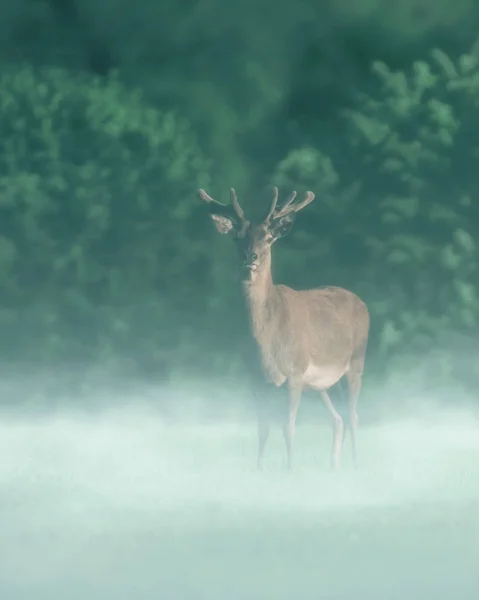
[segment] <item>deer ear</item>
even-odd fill
[[[271,233],[276,240],[283,237],[289,233],[294,223],[296,214],[294,213],[290,213],[282,217],[281,217],[273,222],[270,229]]]
[[[232,220],[227,217],[220,215],[216,214],[212,214],[211,217],[218,233],[223,234],[228,234],[233,230],[234,226]]]

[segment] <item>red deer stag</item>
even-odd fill
[[[231,204],[227,205],[215,200],[203,190],[199,190],[200,198],[209,205],[210,216],[219,234],[231,234],[237,245],[243,265],[243,288],[250,318],[252,333],[259,348],[265,378],[278,387],[287,382],[289,402],[289,413],[283,429],[287,453],[287,467],[291,469],[296,417],[303,389],[307,387],[318,390],[333,419],[334,436],[331,457],[331,467],[339,467],[344,434],[344,423],[332,403],[327,391],[345,375],[348,383],[349,399],[349,420],[354,466],[356,461],[355,432],[358,424],[357,403],[361,385],[369,328],[369,314],[365,304],[354,293],[336,286],[300,291],[273,283],[271,272],[271,247],[274,242],[289,232],[295,219],[295,214],[309,204],[316,196],[308,191],[303,201],[294,203],[296,192],[278,209],[278,189],[274,187],[274,197],[265,218],[256,224],[247,220],[238,202],[234,189],[231,189]],[[258,411],[258,468],[262,468],[265,445],[269,434],[269,425],[263,411]]]

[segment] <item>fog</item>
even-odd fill
[[[466,411],[436,411],[434,420],[415,417],[361,425],[358,434],[359,470],[352,470],[349,445],[346,437],[342,469],[333,473],[328,467],[332,432],[324,415],[301,419],[297,428],[293,473],[285,472],[285,452],[280,428],[274,426],[267,446],[264,473],[255,472],[256,426],[250,419],[207,423],[164,420],[156,407],[132,398],[113,409],[91,410],[62,410],[34,415],[27,412],[0,412],[0,597],[6,600],[29,599],[197,599],[392,598],[476,599],[479,586],[477,559],[479,548],[479,428],[476,419]]]

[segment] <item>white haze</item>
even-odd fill
[[[465,411],[437,411],[434,420],[406,419],[361,426],[358,435],[360,470],[351,470],[348,437],[345,445],[342,471],[330,472],[327,465],[332,434],[325,417],[302,418],[297,429],[294,473],[284,472],[284,447],[280,430],[274,426],[267,448],[264,474],[255,472],[256,432],[254,422],[203,424],[166,422],[139,398],[121,403],[121,408],[90,411],[73,410],[40,415],[2,413],[0,424],[0,598],[10,600],[209,599],[374,599],[385,598],[476,599],[479,586],[479,427],[474,417]]]

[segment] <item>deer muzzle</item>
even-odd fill
[[[254,271],[256,270],[258,265],[257,264],[258,256],[256,253],[247,251],[249,252],[245,252],[243,264],[244,268],[250,271]]]

